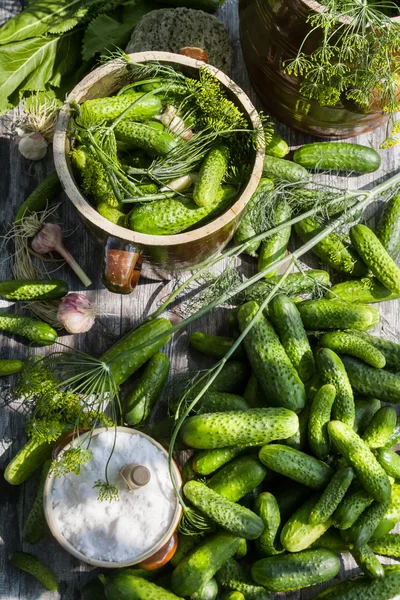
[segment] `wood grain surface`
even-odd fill
[[[33,547],[21,542],[21,534],[23,522],[32,505],[36,490],[38,477],[34,477],[24,485],[17,487],[9,486],[0,474],[0,598],[7,600],[79,600],[81,586],[89,579],[95,577],[96,571],[73,558],[60,548],[50,537]],[[67,236],[65,242],[94,283],[87,292],[88,297],[98,306],[101,313],[94,328],[86,335],[75,336],[61,335],[62,343],[84,350],[97,356],[115,340],[152,311],[176,284],[174,273],[167,279],[145,266],[139,286],[130,297],[114,295],[103,288],[99,278],[101,249],[90,237],[79,222],[71,204],[63,196],[59,213]],[[10,134],[12,122],[18,114],[17,110],[1,119],[0,142],[0,197],[1,215],[0,226],[5,232],[17,209],[26,197],[52,168],[51,156],[38,163],[34,164],[22,158]],[[20,404],[8,400],[13,381],[8,378],[0,383],[0,469],[4,469],[10,459],[25,442],[24,426],[26,418]],[[51,566],[60,579],[59,593],[47,592],[31,577],[21,573],[8,565],[7,554],[20,549],[33,553]],[[258,108],[261,108],[251,87],[241,53],[238,25],[237,0],[227,0],[218,15],[227,25],[234,50],[232,78],[247,92]],[[400,164],[400,151],[397,147],[382,151],[382,168],[377,172],[369,175],[344,178],[324,177],[325,181],[350,188],[363,187],[367,189],[398,171]],[[188,331],[184,331],[171,341],[166,350],[171,359],[173,373],[189,370],[195,371],[206,366],[208,361],[188,349]],[[400,342],[400,301],[392,301],[379,306],[382,317],[376,333]],[[200,330],[212,333],[229,333],[225,310],[221,307],[192,326],[191,331]],[[0,358],[28,357],[29,348],[17,339],[0,335]],[[292,149],[313,140],[276,122],[276,130],[289,142]],[[13,249],[8,246],[0,249],[0,280],[11,278],[10,259]],[[1,0],[0,5],[0,24],[20,9],[20,3],[13,0]],[[378,130],[352,141],[377,147],[386,137],[386,130]],[[68,280],[72,291],[81,291],[82,287],[73,273],[63,265],[56,275]],[[346,554],[342,560],[340,578],[351,576],[358,572],[352,559]],[[288,600],[307,600],[315,594],[317,588],[276,596]],[[255,271],[254,259],[241,260],[242,271],[246,277]],[[174,322],[180,318],[180,308],[176,307],[168,315]],[[312,257],[306,256],[304,263],[310,266],[318,265]],[[11,304],[0,299],[0,310],[5,310]],[[165,406],[156,411],[159,417]],[[219,265],[217,270],[222,270],[224,265]]]

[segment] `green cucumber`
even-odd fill
[[[311,406],[310,402],[307,402],[305,406],[302,410],[298,415],[299,423],[299,427],[297,432],[292,436],[282,441],[282,443],[298,450],[303,450],[307,447],[308,443],[308,425]]]
[[[314,358],[305,329],[303,325],[302,319],[295,303],[290,298],[283,294],[277,294],[271,301],[269,305],[269,314],[273,324],[278,334],[281,343],[286,353],[297,372],[300,378],[304,382],[308,381],[315,375],[315,365]]]
[[[5,280],[0,283],[0,296],[12,301],[33,301],[52,300],[61,298],[67,294],[69,290],[67,285],[64,281],[55,279],[49,279],[47,280]]]
[[[289,274],[281,284],[280,290],[287,295],[294,298],[307,294],[312,293],[320,286],[328,287],[330,280],[330,276],[326,271],[320,270],[309,270],[302,273],[295,273]],[[282,281],[282,275],[278,275],[273,277],[259,281],[248,287],[245,291],[245,297],[246,301],[254,300],[260,303],[272,290],[274,286]]]
[[[261,408],[238,412],[230,411],[218,413],[198,415],[188,418],[184,423],[181,430],[181,438],[188,446],[199,449],[223,448],[227,446],[242,445],[263,445],[277,439],[285,439],[295,433],[298,428],[298,419],[295,413],[284,408]]]
[[[386,360],[386,367],[391,369],[400,370],[400,344],[377,336],[372,335],[366,332],[357,331],[353,331],[353,333],[371,344],[376,348],[381,351],[384,355]]]
[[[246,539],[242,538],[240,547],[239,548],[237,552],[235,553],[234,558],[236,559],[240,559],[247,555],[248,548],[248,544]]]
[[[273,488],[273,492],[278,504],[281,517],[281,522],[285,522],[302,504],[310,495],[310,489],[292,480],[286,478],[282,478],[282,482],[280,486],[275,484]],[[290,493],[287,492],[289,488]]]
[[[388,534],[383,536],[377,540],[372,540],[370,543],[372,550],[378,554],[383,556],[387,556],[396,558],[400,558],[400,533]]]
[[[270,198],[270,192],[274,189],[274,184],[270,179],[262,178],[256,191],[251,198],[241,219],[237,229],[234,235],[234,241],[236,245],[242,244],[250,239],[260,233],[256,218],[259,211],[263,206],[269,202]],[[251,256],[256,256],[257,251],[261,244],[261,240],[252,243],[246,247],[245,252]]]
[[[223,595],[222,600],[246,600],[245,596],[240,592],[236,591],[230,591]]]
[[[385,535],[393,529],[400,520],[400,484],[396,483],[392,483],[392,493],[391,497],[390,504],[383,518],[375,530],[371,539],[375,540]]]
[[[323,523],[316,525],[310,524],[309,520],[311,512],[318,500],[318,496],[312,496],[299,508],[290,517],[282,529],[280,536],[280,541],[283,547],[289,552],[298,552],[306,549],[323,535],[332,525],[332,520],[329,519]]]
[[[322,493],[319,499],[310,514],[310,524],[319,524],[324,522],[331,517],[339,505],[347,491],[354,477],[354,471],[349,467],[345,465],[338,468],[337,472],[333,476],[327,486]]]
[[[50,568],[38,559],[32,555],[24,552],[15,552],[8,557],[9,564],[21,570],[26,572],[34,577],[49,591],[56,591],[58,588],[58,582],[56,576]]]
[[[276,537],[281,523],[280,510],[276,499],[270,492],[262,492],[256,499],[254,506],[254,511],[262,520],[265,527],[263,532],[255,542],[259,553],[263,556],[270,556],[280,554],[283,550],[276,547]]]
[[[99,579],[104,583],[105,591],[107,600],[183,600],[171,592],[166,590],[152,582],[140,577],[130,574],[128,569],[126,572],[122,571],[113,576],[106,577],[103,575],[99,575]]]
[[[355,404],[355,419],[353,427],[356,432],[360,435],[362,435],[371,421],[375,413],[381,408],[381,404],[380,400],[373,398],[361,397],[363,398],[355,398],[354,402]]]
[[[229,463],[215,474],[213,476],[208,483],[208,487],[230,501],[237,502],[247,494],[263,482],[267,474],[267,470],[261,463],[256,456],[249,455],[237,458]]]
[[[347,530],[354,524],[363,512],[373,501],[369,494],[356,483],[355,482],[350,488],[339,506],[333,515],[333,522],[336,527],[341,530]]]
[[[315,549],[311,550],[307,550],[293,554],[264,558],[255,562],[252,568],[252,577],[258,583],[275,592],[286,592],[306,588],[329,580],[335,577],[339,573],[340,567],[340,561],[336,554],[326,549]]]
[[[186,535],[180,532],[179,531],[178,538],[178,546],[176,551],[170,561],[171,566],[176,567],[181,561],[187,555],[193,550],[195,546],[199,544],[203,538],[201,534],[190,535]]]
[[[133,390],[128,396],[123,403],[123,417],[125,422],[130,426],[140,425],[146,420],[162,392],[164,388],[169,374],[170,364],[168,356],[160,352],[158,352],[151,358],[142,374],[137,381]]]
[[[81,597],[80,595],[81,600],[107,600],[105,595],[104,586],[100,580],[96,578],[95,580],[90,581],[84,585],[81,591]]]
[[[278,232],[269,236],[261,242],[261,246],[259,254],[258,265],[258,272],[262,271],[276,261],[280,260],[285,256],[291,233],[291,226],[289,225]],[[270,228],[280,225],[291,218],[292,211],[290,205],[287,200],[278,198],[275,204],[273,217],[271,219]],[[278,268],[266,274],[265,277],[269,278],[276,275]]]
[[[307,330],[315,330],[346,329],[367,330],[376,326],[379,321],[379,312],[372,306],[359,304],[357,305],[337,300],[330,300],[323,298],[315,300],[308,300],[298,303],[297,307],[301,315],[304,325]]]
[[[123,337],[110,348],[101,356],[101,360],[110,364],[110,369],[117,387],[120,385],[154,355],[169,339],[168,331],[172,326],[168,319],[160,318],[153,321],[149,322],[131,331]],[[155,338],[165,332],[165,336],[160,340],[138,350],[133,352],[133,349]]]
[[[240,455],[243,451],[243,447],[239,446],[233,446],[231,447],[226,447],[201,451],[195,454],[192,465],[195,472],[201,475],[209,475],[233,459]]]
[[[57,333],[53,327],[42,321],[32,318],[10,313],[0,313],[0,330],[8,333],[18,335],[25,338],[34,343],[42,345],[49,345],[54,343],[57,339]]]
[[[308,169],[317,170],[330,170],[363,173],[370,173],[378,170],[381,164],[381,157],[372,147],[346,142],[316,142],[309,144],[303,145],[294,152],[293,159],[294,162]]]
[[[244,392],[243,397],[248,403],[251,408],[260,408],[268,405],[268,400],[264,396],[257,379],[253,373],[249,379]]]
[[[368,543],[385,514],[389,506],[389,500],[384,502],[374,502],[364,510],[360,516],[352,526],[344,531],[343,534],[345,541],[350,548],[358,550],[363,546]]]
[[[337,298],[347,302],[362,303],[366,304],[380,302],[397,299],[400,297],[400,294],[393,293],[384,286],[374,277],[363,277],[365,278],[346,281],[337,284],[331,287],[327,294],[326,294],[328,298]]]
[[[250,408],[245,399],[238,395],[225,392],[216,392],[212,391],[205,394],[199,401],[194,410],[197,414],[204,413],[209,413],[227,411],[234,411],[247,410]]]
[[[239,563],[233,559],[229,559],[216,574],[217,582],[223,587],[243,593],[246,600],[271,600],[271,595],[264,587],[255,585],[253,580],[242,568]]]
[[[223,186],[219,190],[215,197],[215,201],[212,204],[205,207],[198,207],[192,199],[184,197],[164,199],[136,206],[129,214],[129,226],[131,230],[150,235],[171,235],[179,233],[188,229],[193,226],[198,225],[207,218],[214,217],[224,211],[231,203],[232,198],[236,195],[236,188],[229,186]]]
[[[220,144],[209,150],[202,162],[197,180],[194,187],[193,195],[193,199],[196,204],[201,207],[205,207],[211,205],[214,201],[220,185],[228,167],[230,152],[227,146]]]
[[[396,421],[396,424],[394,429],[390,437],[385,444],[385,447],[390,448],[392,448],[397,445],[400,441],[400,417],[398,417]]]
[[[375,396],[382,401],[400,404],[400,377],[385,370],[373,368],[354,358],[349,356],[343,356],[342,359],[344,365],[350,382],[354,392],[366,396]]]
[[[51,465],[51,460],[47,460],[43,465],[35,500],[31,509],[24,523],[22,535],[24,541],[32,545],[38,543],[44,536],[47,530],[47,524],[44,512],[44,503],[43,498],[44,488],[49,470]]]
[[[310,546],[310,548],[324,548],[330,550],[335,553],[338,554],[344,553],[348,551],[348,548],[337,529],[332,527],[327,531]]]
[[[17,374],[23,371],[25,367],[25,362],[20,360],[6,359],[0,359],[0,376],[7,376]]]
[[[347,246],[339,235],[333,232],[326,236],[312,248],[312,252],[325,264],[327,264],[336,271],[358,277],[363,276],[367,274],[367,268],[351,247]],[[309,217],[295,224],[295,230],[300,239],[305,243],[322,231],[326,226],[313,217]]]
[[[365,574],[373,579],[382,579],[385,575],[384,569],[374,552],[368,544],[365,545],[357,549],[352,549],[351,552],[352,555],[357,564]]]
[[[124,205],[122,203],[117,206],[112,206],[107,202],[100,202],[97,206],[97,210],[101,216],[105,218],[111,222],[122,227],[127,227],[128,221],[128,215],[124,213],[122,209]]]
[[[370,448],[379,448],[385,444],[392,434],[397,422],[397,414],[395,408],[388,406],[384,406],[377,411],[373,416],[369,424],[363,433],[362,438]]]
[[[328,432],[337,449],[353,468],[363,487],[377,502],[385,502],[390,499],[391,491],[391,485],[388,477],[367,445],[353,430],[350,426],[340,421],[331,421],[328,425]]]
[[[190,337],[190,345],[201,353],[214,358],[219,359],[223,358],[230,349],[236,340],[233,338],[222,336],[217,336],[208,334],[201,332],[194,332]],[[241,344],[234,352],[230,359],[244,360],[245,356],[244,348]]]
[[[208,581],[196,592],[190,596],[190,600],[216,600],[218,593],[218,585],[216,580],[213,578]]]
[[[330,439],[327,430],[327,426],[330,420],[332,408],[336,397],[336,389],[334,385],[330,384],[326,384],[319,389],[314,398],[311,405],[308,423],[308,440],[311,451],[316,457],[322,460],[327,457],[330,451]]]
[[[223,565],[229,559],[236,553],[241,543],[240,538],[223,532],[220,532],[213,535],[209,536],[197,546],[186,556],[181,561],[172,573],[171,584],[173,592],[182,596],[189,596],[194,593],[210,580]]]
[[[400,270],[371,229],[364,225],[360,225],[351,226],[350,233],[351,241],[364,262],[375,276],[387,289],[396,294],[400,294]]]
[[[244,339],[245,349],[254,372],[263,391],[271,404],[284,407],[299,413],[304,406],[306,398],[304,386],[283,347],[270,321],[264,315],[260,315]],[[248,302],[241,307],[238,314],[239,325],[242,332],[247,327],[260,308],[256,302]]]
[[[87,119],[92,123],[100,123],[104,121],[112,121],[118,117],[126,110],[131,107],[124,117],[136,121],[145,121],[154,117],[162,110],[162,102],[155,95],[131,92],[129,94],[110,97],[98,98],[87,100],[80,106],[81,113],[83,118]]]
[[[396,195],[390,200],[385,203],[378,228],[377,236],[381,243],[387,251],[394,261],[396,261],[400,253],[400,195]]]
[[[305,453],[290,447],[279,444],[264,445],[259,452],[259,457],[262,463],[266,465],[271,470],[287,477],[312,489],[320,489],[329,483],[334,471],[325,463]]]
[[[197,478],[197,474],[194,470],[192,465],[192,461],[193,457],[190,457],[184,464],[181,470],[182,480],[183,484],[190,480],[195,479]]]
[[[205,484],[197,481],[189,481],[184,486],[183,490],[186,497],[190,502],[210,519],[229,532],[240,537],[247,539],[257,539],[264,529],[264,525],[262,521],[256,514],[245,507],[235,503],[225,498],[213,490],[209,489]]]
[[[376,452],[376,456],[379,462],[384,469],[388,475],[396,479],[400,479],[400,456],[395,452],[388,448],[378,448]]]
[[[355,579],[344,581],[324,590],[312,599],[315,600],[396,600],[400,586],[400,569],[398,565],[392,565],[384,567],[385,575],[383,578],[372,580],[368,577],[362,577]]]
[[[22,204],[19,208],[15,216],[14,221],[15,224],[21,224],[22,220],[33,213],[44,211],[55,197],[61,193],[62,187],[58,175],[56,171],[53,171],[45,177]]]
[[[152,156],[165,156],[175,149],[180,142],[178,138],[165,130],[162,131],[154,128],[144,123],[138,123],[131,121],[120,121],[114,128],[115,135],[117,140],[124,143],[130,148],[139,148]]]
[[[265,151],[266,155],[278,158],[284,158],[289,152],[289,147],[285,140],[279,135],[275,133],[273,133],[270,141],[266,144]]]
[[[331,384],[335,387],[336,393],[333,408],[333,418],[342,421],[351,426],[354,424],[355,410],[353,392],[346,370],[342,361],[337,354],[328,348],[320,348],[316,354],[316,363],[319,373],[320,378],[324,384]]]
[[[274,180],[285,181],[291,183],[307,183],[310,178],[308,171],[302,166],[290,161],[284,159],[266,155],[264,158],[263,173],[263,177],[268,177]]]
[[[19,451],[8,464],[5,470],[4,475],[5,480],[12,485],[19,485],[25,482],[39,468],[43,465],[43,463],[51,457],[54,444],[46,441],[37,441],[31,438]]]
[[[329,348],[339,354],[348,354],[354,356],[376,368],[382,368],[386,365],[386,360],[383,354],[371,344],[360,337],[349,332],[336,331],[338,332],[330,332],[326,333],[320,338],[319,343],[321,347]]]

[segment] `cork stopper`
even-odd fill
[[[180,49],[179,54],[182,55],[187,56],[196,60],[208,63],[208,55],[207,51],[201,48],[195,47],[184,47]]]
[[[124,466],[121,470],[120,473],[123,478],[129,489],[133,490],[144,486],[148,484],[151,478],[151,474],[148,468],[142,465],[133,463]]]

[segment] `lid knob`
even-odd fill
[[[151,474],[148,468],[145,466],[133,463],[124,466],[121,470],[120,473],[123,478],[129,489],[133,490],[144,486],[148,484],[151,478]]]

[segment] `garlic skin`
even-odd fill
[[[18,144],[18,148],[20,153],[27,159],[36,161],[41,159],[45,157],[47,153],[48,145],[45,139],[41,134],[36,132],[36,133],[25,134],[20,137]]]
[[[75,334],[84,333],[90,330],[95,321],[96,313],[96,308],[84,294],[72,292],[63,298],[58,308],[57,317],[68,333]]]
[[[170,105],[166,108],[165,112],[161,115],[160,120],[163,125],[167,127],[171,132],[180,137],[186,141],[190,140],[193,135],[193,131],[187,127],[183,119],[178,116],[176,107]]]

